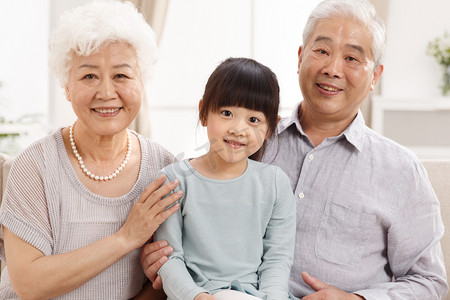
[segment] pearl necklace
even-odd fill
[[[127,151],[125,159],[122,163],[111,175],[107,176],[98,176],[89,171],[85,166],[83,160],[81,156],[78,152],[73,136],[73,126],[75,124],[70,125],[69,132],[69,136],[72,149],[74,155],[77,159],[81,169],[89,178],[98,181],[105,181],[110,180],[116,177],[123,169],[127,164],[130,158],[132,150],[132,143],[130,133],[127,128]]]

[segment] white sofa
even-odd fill
[[[422,162],[428,172],[429,178],[440,201],[442,218],[446,229],[447,229],[441,242],[442,247],[446,264],[447,273],[450,275],[450,160],[423,160]],[[2,196],[3,192],[5,186],[7,175],[11,166],[12,158],[0,153],[0,190]],[[446,300],[450,300],[450,293],[446,296]]]

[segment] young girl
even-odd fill
[[[278,120],[279,88],[275,74],[267,67],[251,59],[239,58],[229,58],[218,66],[207,82],[203,98],[199,104],[199,118],[202,125],[206,126],[211,148],[204,156],[189,160],[184,160],[166,167],[162,171],[170,181],[179,179],[179,187],[184,193],[180,201],[180,209],[160,226],[156,234],[156,240],[166,240],[174,249],[168,261],[160,269],[164,290],[169,299],[197,300],[208,299],[256,299],[279,300],[288,299],[288,280],[293,259],[295,232],[295,203],[288,177],[277,167],[257,162],[248,158],[259,158],[264,150],[265,140],[269,138],[276,128]]]

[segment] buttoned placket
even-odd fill
[[[299,175],[299,179],[297,185],[295,189],[295,195],[298,201],[306,200],[308,195],[309,190],[310,186],[305,186],[306,176],[310,176],[316,173],[316,171],[312,172],[311,169],[317,168],[317,159],[320,152],[324,149],[330,146],[343,137],[340,135],[336,137],[327,138],[319,145],[313,148],[308,152],[306,154],[303,160],[302,168]]]
[[[305,199],[307,191],[305,191],[305,179],[308,173],[309,173],[309,169],[311,168],[315,158],[316,148],[314,148],[306,154],[303,163],[302,168],[298,182],[298,183],[295,190],[297,198],[297,201]]]

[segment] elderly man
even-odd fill
[[[289,282],[291,294],[306,300],[327,299],[443,299],[448,289],[440,242],[444,229],[440,215],[440,206],[423,167],[414,155],[398,144],[377,134],[365,126],[359,107],[377,83],[383,71],[381,61],[385,46],[384,26],[371,3],[365,0],[325,0],[313,10],[304,30],[303,43],[298,52],[298,71],[303,100],[294,111],[292,116],[281,120],[262,161],[280,166],[288,175],[297,198],[297,233],[294,264]],[[157,288],[161,284],[155,272],[165,260],[170,248],[161,242],[148,245],[143,251],[142,262],[147,275]]]

